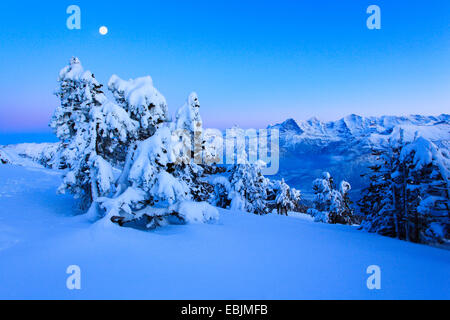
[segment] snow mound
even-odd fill
[[[179,203],[177,210],[179,216],[183,218],[187,223],[206,223],[216,221],[219,219],[219,213],[217,209],[209,204],[205,202],[184,201]]]

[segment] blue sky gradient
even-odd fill
[[[205,126],[223,128],[238,124],[243,127],[260,128],[287,118],[305,119],[314,116],[324,120],[333,120],[351,113],[367,115],[441,114],[450,111],[450,0],[392,1],[298,1],[231,0],[223,1],[74,1],[2,1],[0,5],[0,133],[46,132],[51,115],[58,101],[53,95],[59,70],[66,65],[71,56],[78,56],[86,69],[91,70],[104,85],[113,73],[127,79],[151,74],[155,85],[167,99],[172,113],[181,106],[189,93],[194,90],[199,94]],[[66,25],[66,8],[72,4],[80,5],[82,15],[82,30],[67,30]],[[372,4],[380,5],[382,17],[382,30],[368,30],[366,8]],[[102,37],[97,30],[102,25],[108,26],[109,34]]]

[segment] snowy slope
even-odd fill
[[[85,298],[222,299],[276,299],[323,298],[327,299],[364,298],[372,299],[401,298],[450,299],[450,281],[448,275],[450,268],[450,251],[409,243],[362,232],[347,226],[336,226],[314,223],[297,214],[293,217],[263,216],[220,210],[220,222],[216,224],[169,226],[153,232],[145,232],[113,226],[109,228],[86,222],[83,216],[74,216],[77,212],[74,200],[69,196],[56,195],[55,191],[60,181],[59,173],[46,169],[0,165],[0,298],[51,298],[74,299]],[[70,292],[66,287],[66,268],[70,265],[80,265],[82,274],[82,290]],[[368,265],[380,265],[382,272],[382,290],[370,291],[366,286]]]
[[[43,165],[50,166],[52,161],[55,156],[57,150],[58,144],[56,143],[23,143],[21,144],[0,146],[0,163],[2,159],[6,162],[12,164],[25,166],[32,167],[40,167]]]
[[[281,156],[279,178],[284,177],[287,183],[302,190],[305,195],[311,191],[311,182],[325,170],[330,171],[337,181],[344,179],[352,183],[354,196],[365,184],[360,175],[366,171],[370,158],[370,147],[386,143],[390,138],[399,136],[400,129],[404,130],[405,139],[411,141],[417,134],[434,142],[438,147],[448,149],[450,145],[450,115],[444,114],[436,117],[416,115],[401,117],[392,116],[372,117],[363,117],[356,115],[350,115],[337,121],[323,122],[315,118],[305,121],[297,121],[289,119],[280,124],[272,125],[267,128],[280,129],[280,152]]]

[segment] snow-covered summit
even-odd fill
[[[281,131],[279,132],[291,132],[297,134],[301,134],[304,132],[303,131],[299,126],[297,122],[293,118],[289,118],[291,119],[288,119],[282,123],[269,126],[269,128],[273,129],[277,129]]]
[[[444,114],[437,116],[425,116],[421,115],[399,116],[363,117],[358,115],[352,114],[336,121],[323,122],[316,118],[303,121],[296,121],[293,119],[289,119],[280,124],[270,125],[268,129],[279,129],[282,137],[287,138],[286,144],[293,144],[310,139],[323,139],[331,141],[353,138],[357,139],[374,136],[389,136],[394,132],[396,127],[400,127],[405,130],[405,134],[414,136],[415,131],[419,131],[427,138],[433,141],[441,140],[446,137],[450,138],[450,115]]]

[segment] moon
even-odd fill
[[[101,26],[99,29],[99,33],[102,35],[106,35],[108,32],[108,28],[105,26]]]

